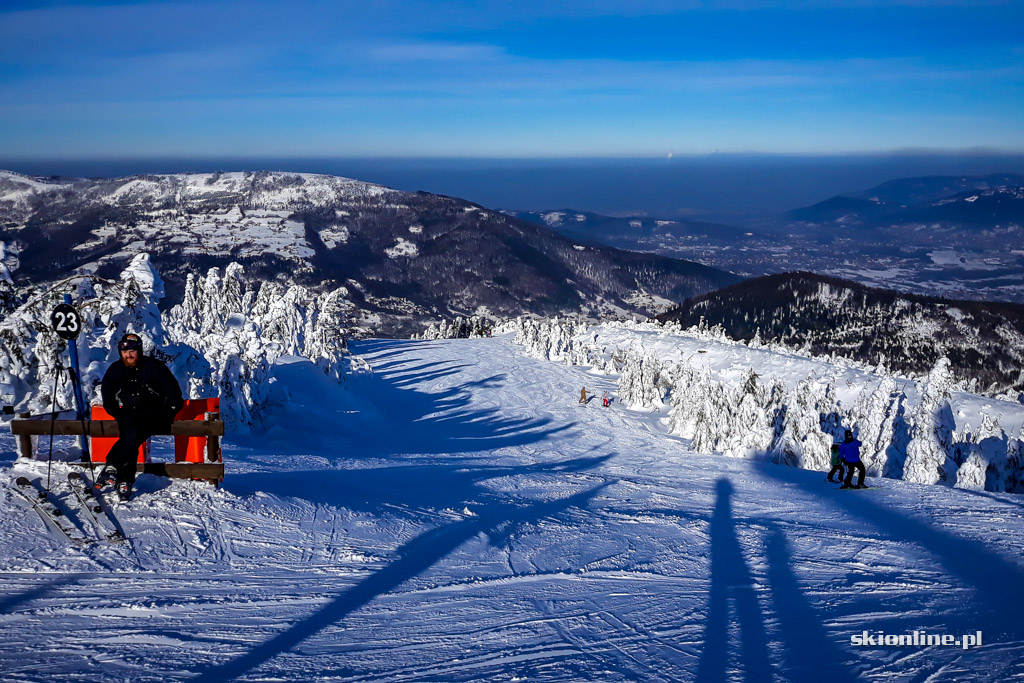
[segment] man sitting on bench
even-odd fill
[[[111,483],[115,485],[120,500],[125,501],[130,497],[135,478],[137,453],[141,445],[154,434],[169,433],[172,421],[184,403],[180,386],[168,367],[160,360],[143,355],[142,339],[138,335],[130,333],[124,335],[118,343],[120,358],[109,367],[102,380],[101,391],[104,409],[118,422],[119,438],[107,456],[107,465],[95,481],[98,488]]]

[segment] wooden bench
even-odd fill
[[[204,479],[218,487],[223,478],[225,470],[221,450],[220,438],[225,435],[225,426],[218,413],[209,414],[209,419],[181,419],[187,409],[187,405],[172,423],[170,430],[160,434],[187,438],[188,443],[200,438],[206,441],[203,462],[188,461],[180,454],[184,450],[176,445],[176,461],[172,463],[156,462],[138,462],[137,472],[175,478]],[[19,438],[21,457],[32,459],[33,455],[32,437],[53,435],[85,435],[96,438],[116,439],[119,435],[118,425],[113,419],[75,419],[73,412],[65,411],[55,415],[50,413],[37,415],[21,414],[11,421],[11,433]],[[103,460],[94,460],[87,463],[90,467]],[[191,447],[188,451],[194,457],[196,449]]]

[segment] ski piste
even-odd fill
[[[108,542],[115,543],[125,542],[127,538],[121,530],[121,526],[108,505],[100,491],[89,485],[79,472],[70,472],[67,476],[69,485],[84,509],[89,513],[95,524],[97,531],[101,533]],[[100,517],[106,518],[106,523],[112,530],[106,529]]]
[[[95,540],[82,534],[74,525],[49,498],[47,493],[25,477],[18,477],[15,482],[15,490],[30,502],[45,523],[59,530],[64,537],[73,544],[80,546],[86,546]]]

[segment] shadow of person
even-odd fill
[[[852,680],[848,667],[848,657],[833,641],[828,638],[822,621],[805,596],[790,566],[791,555],[784,533],[770,522],[766,543],[767,577],[771,591],[772,603],[784,642],[785,678],[789,681],[828,681],[838,683]]]
[[[731,601],[738,621],[741,639],[741,664],[747,680],[771,680],[772,670],[767,651],[767,640],[762,613],[754,587],[754,581],[744,557],[736,532],[731,506],[732,485],[725,479],[719,479],[716,485],[716,502],[710,525],[711,581],[703,641],[703,648],[697,671],[696,681],[726,681],[729,655],[729,606]]]
[[[845,491],[840,494],[830,488],[823,490],[817,473],[795,472],[767,464],[758,464],[757,471],[766,477],[790,484],[795,482],[810,494],[824,498],[853,516],[870,524],[889,537],[920,546],[934,557],[951,577],[974,589],[975,603],[957,616],[947,615],[944,623],[949,632],[972,633],[985,620],[985,640],[990,642],[1024,639],[1024,623],[1015,610],[1007,609],[1007,591],[1024,583],[1024,569],[981,541],[964,538],[937,528],[903,511],[892,509],[880,503],[877,497],[857,491]]]
[[[336,623],[377,597],[387,593],[406,581],[420,574],[458,548],[461,544],[481,533],[493,538],[507,535],[507,526],[533,523],[563,513],[571,508],[586,507],[597,494],[612,482],[607,482],[567,498],[524,505],[508,504],[491,506],[478,516],[428,531],[413,539],[398,549],[398,559],[337,596],[317,612],[266,642],[236,658],[205,670],[193,680],[207,682],[221,682],[235,679]]]

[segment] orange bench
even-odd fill
[[[224,471],[220,440],[225,433],[224,423],[220,420],[219,398],[189,399],[176,416],[168,433],[175,437],[175,463],[151,462],[149,458],[149,441],[139,448],[137,470],[141,472],[176,478],[205,479],[218,486],[223,479]],[[91,437],[91,460],[87,460],[90,466],[106,462],[109,452],[119,435],[117,423],[101,406],[93,406],[88,420],[75,419],[74,412],[34,415],[22,414],[11,421],[11,433],[17,436],[21,457],[31,459],[33,455],[32,437],[43,435],[87,435]]]
[[[183,462],[202,463],[207,461],[208,436],[186,436],[176,435],[175,440],[175,462]],[[173,420],[209,420],[211,414],[219,415],[219,398],[187,399],[184,405]],[[90,454],[92,463],[105,463],[110,450],[117,441],[117,437],[105,437],[93,436],[90,440]],[[101,405],[92,405],[91,410],[91,420],[96,421],[115,420]],[[137,463],[150,463],[150,439],[139,448]]]

